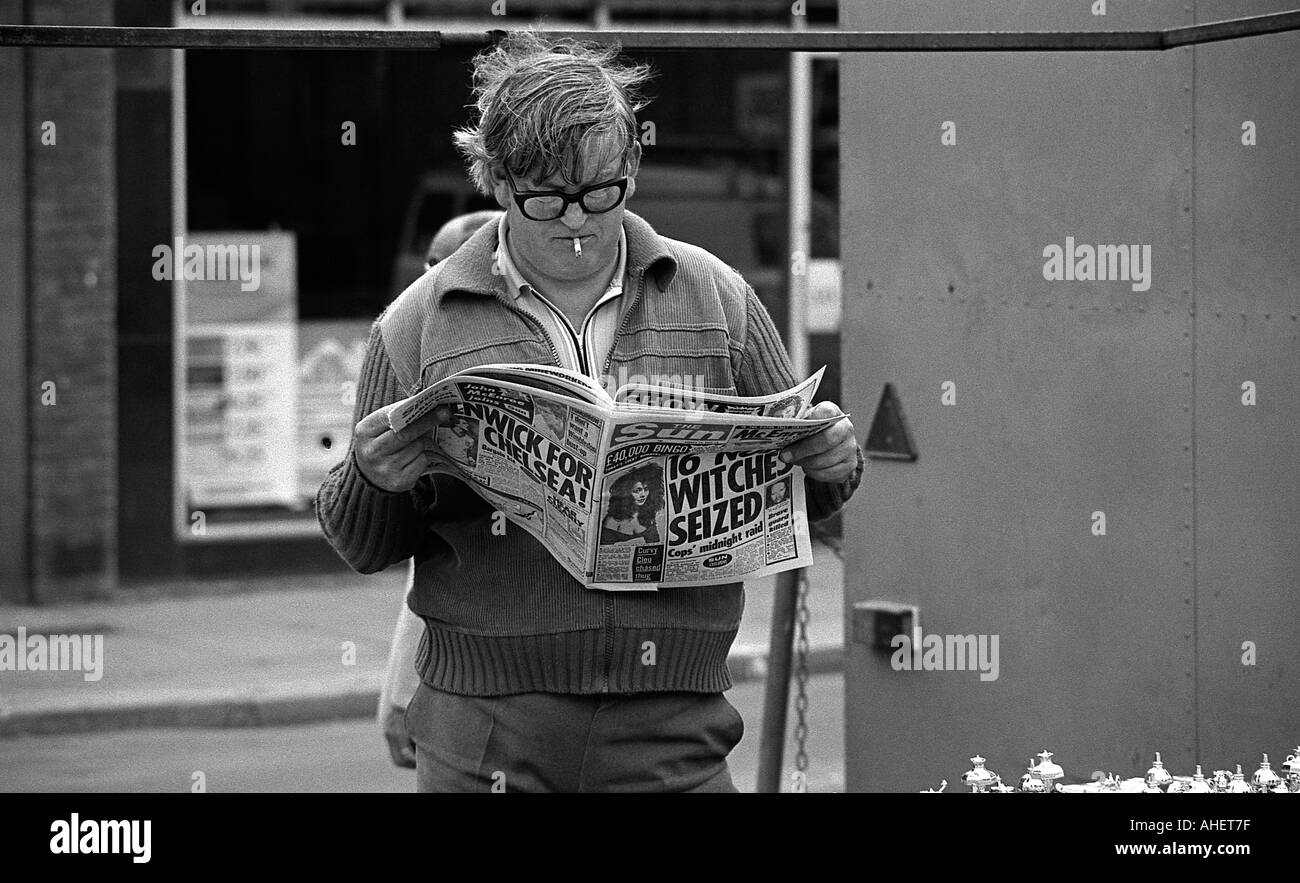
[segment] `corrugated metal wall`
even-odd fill
[[[1296,313],[1300,306],[1300,34],[1287,34],[1158,53],[863,54],[842,57],[843,374],[846,405],[864,437],[884,382],[895,384],[921,456],[916,463],[873,461],[845,522],[846,604],[876,598],[920,605],[923,633],[999,636],[999,677],[983,682],[976,671],[894,672],[887,654],[850,642],[846,683],[847,786],[852,790],[914,790],[957,779],[977,751],[1010,781],[1046,746],[1071,774],[1143,772],[1157,749],[1176,772],[1257,764],[1260,751],[1283,752],[1300,739],[1300,620],[1294,588],[1300,569],[1300,404]],[[912,0],[906,3],[841,3],[841,27],[858,29],[1123,30],[1161,28],[1280,10],[1288,3],[1110,3],[1106,17],[1093,16],[1088,0],[1061,4]],[[1046,281],[1043,248],[1076,243],[1150,245],[1152,274],[1148,291],[1124,282]],[[1242,406],[1241,382],[1257,383],[1259,404]],[[1257,123],[1258,145],[1240,143],[1245,119]],[[1242,665],[1244,641],[1256,642],[1256,665]],[[955,123],[956,145],[941,144],[944,122]],[[944,381],[955,383],[956,404],[941,404]],[[1095,511],[1105,512],[1106,536],[1091,532]]]

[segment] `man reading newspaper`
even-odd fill
[[[519,33],[482,52],[475,61],[476,124],[455,134],[476,186],[507,210],[404,292],[373,325],[357,387],[356,424],[347,458],[329,474],[317,497],[318,517],[327,539],[354,570],[371,574],[413,556],[416,574],[407,604],[426,626],[417,661],[421,684],[405,716],[417,756],[417,789],[426,791],[735,791],[725,759],[744,733],[741,717],[722,695],[731,685],[725,662],[740,621],[744,598],[742,583],[612,593],[585,588],[532,534],[514,525],[503,531],[492,507],[454,476],[428,470],[447,457],[434,442],[436,429],[453,425],[449,409],[439,408],[395,433],[387,419],[394,404],[457,372],[485,364],[520,363],[566,367],[595,378],[675,376],[719,394],[764,395],[793,387],[790,363],[768,315],[750,286],[721,260],[697,247],[663,237],[623,206],[633,194],[641,157],[636,116],[648,70],[621,62],[614,51]],[[801,466],[810,520],[838,512],[858,485],[864,461],[845,417],[779,453],[783,462]],[[612,529],[628,532],[659,530],[635,481]],[[822,401],[806,417],[838,417],[838,406]]]

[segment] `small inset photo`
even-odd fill
[[[772,408],[770,415],[771,416],[783,419],[792,419],[798,417],[804,407],[804,400],[797,396],[791,396],[776,403]]]
[[[479,430],[479,420],[462,415],[454,415],[452,424],[448,427],[440,427],[435,434],[436,443],[449,458],[472,468],[476,467]]]
[[[626,543],[657,544],[663,542],[665,498],[663,467],[657,463],[650,463],[625,473],[614,480],[610,486],[606,516],[602,523],[599,542],[603,545]]]
[[[766,502],[767,508],[773,508],[788,502],[790,495],[790,476],[788,476],[768,486],[766,496]]]

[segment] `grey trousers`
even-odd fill
[[[422,682],[406,711],[406,725],[416,747],[418,792],[612,792],[635,793],[670,792],[736,792],[725,759],[743,736],[743,718],[721,693],[661,693],[578,695],[528,693],[496,697],[468,697],[437,691]]]

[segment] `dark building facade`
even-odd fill
[[[6,316],[0,335],[1,394],[14,441],[5,446],[0,531],[0,602],[41,603],[106,594],[138,584],[342,567],[316,528],[307,493],[315,476],[347,446],[336,417],[349,409],[319,392],[348,370],[358,337],[404,283],[403,259],[454,207],[473,207],[449,134],[467,119],[469,61],[478,44],[461,38],[437,52],[37,49],[0,49],[0,296]],[[781,323],[785,308],[786,55],[778,52],[645,54],[657,68],[642,186],[632,206],[667,233],[708,246],[749,276]],[[230,349],[230,323],[196,285],[158,277],[158,247],[211,238],[262,241],[263,287],[280,293],[294,357],[263,378],[272,393],[294,387],[298,481],[273,500],[244,491],[200,499],[194,490],[206,456],[196,431],[212,366],[201,361],[208,345]],[[486,28],[532,23],[542,5],[512,1],[506,21],[486,15],[480,3],[264,4],[207,2],[204,25],[278,23],[275,16],[313,26],[358,26],[357,14],[377,15],[373,23],[436,27],[441,13]],[[603,25],[788,26],[789,3],[545,3],[555,28],[604,17]],[[173,26],[189,8],[141,0],[0,0],[0,23]],[[837,258],[834,64],[818,66],[822,110],[814,257]],[[813,25],[834,21],[832,3],[809,3]],[[332,401],[333,427],[311,409]],[[285,446],[272,439],[261,447],[274,453]],[[235,395],[224,390],[215,414]]]

